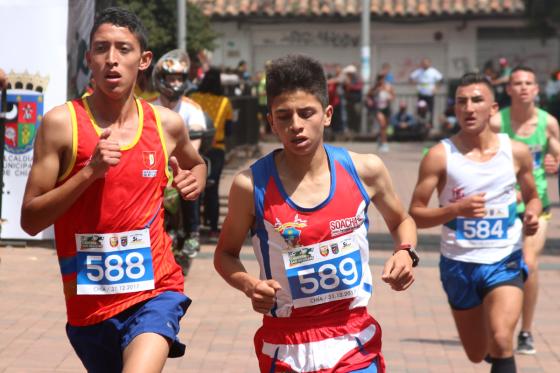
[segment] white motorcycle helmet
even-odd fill
[[[190,60],[186,52],[176,49],[165,53],[157,62],[153,70],[153,81],[158,92],[159,92],[167,98],[172,101],[178,100],[185,92],[189,84],[188,78],[188,74],[190,66]],[[166,81],[166,76],[172,74],[181,74],[183,77],[183,82],[179,85],[173,85]]]

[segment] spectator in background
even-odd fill
[[[258,110],[259,120],[260,126],[259,133],[261,137],[265,134],[271,133],[270,126],[268,125],[267,116],[268,110],[267,106],[266,85],[266,75],[264,71],[259,71],[257,74],[257,89],[256,91],[258,103]]]
[[[425,57],[421,62],[420,67],[413,71],[410,75],[410,81],[417,85],[418,102],[423,101],[427,104],[427,111],[429,112],[430,120],[429,124],[431,128],[431,117],[433,116],[434,102],[434,97],[438,86],[441,82],[443,78],[441,73],[431,65],[431,60]]]
[[[432,126],[432,113],[429,109],[427,102],[423,100],[419,100],[417,103],[417,108],[415,120],[418,127],[421,129],[422,137],[425,137],[428,133]]]
[[[331,124],[325,131],[325,136],[331,140],[335,139],[335,132],[341,132],[340,103],[341,101],[337,91],[338,86],[337,79],[332,76],[328,74],[327,77],[327,90],[329,103],[333,108],[333,115],[331,118]]]
[[[220,79],[222,86],[224,96],[239,96],[243,93],[240,88],[241,82],[237,73],[236,70],[230,67],[225,67],[220,70]]]
[[[482,73],[487,80],[491,83],[497,78],[497,73],[491,60],[488,60],[484,65],[482,71]],[[496,96],[496,91],[494,86],[492,85],[494,95]]]
[[[392,72],[391,71],[391,65],[388,63],[383,63],[380,71],[379,74],[385,76],[385,80],[387,83],[394,84],[394,76]]]
[[[347,65],[342,71],[344,78],[344,86],[346,101],[346,105],[348,117],[348,124],[351,129],[357,132],[359,129],[360,124],[361,106],[363,82],[358,74],[357,69],[354,65]]]
[[[390,111],[391,102],[395,99],[395,94],[392,85],[386,82],[384,75],[380,74],[376,77],[376,81],[373,87],[369,90],[366,102],[370,110],[373,110],[375,119],[379,124],[380,128],[378,139],[378,150],[381,152],[389,152],[389,147],[387,139],[387,132],[389,119],[391,114]]]
[[[452,135],[457,133],[460,129],[455,112],[455,106],[453,98],[449,97],[447,100],[446,107],[443,113],[439,116],[440,127],[442,130],[444,137],[449,137]]]
[[[249,81],[251,77],[249,72],[248,71],[248,66],[246,61],[245,60],[241,60],[238,64],[236,71],[238,76],[239,76],[240,81]]]
[[[202,131],[206,130],[205,116],[199,105],[192,100],[184,96],[189,84],[188,76],[191,63],[187,53],[181,50],[175,49],[164,54],[158,61],[153,69],[153,81],[155,88],[160,96],[151,103],[155,105],[159,105],[178,113],[181,117],[190,135],[194,131]],[[200,249],[199,233],[200,217],[200,210],[199,199],[191,200],[180,200],[182,229],[167,231],[173,239],[178,241],[184,254],[191,258],[195,257]],[[189,138],[195,150],[200,151],[201,139]]]
[[[560,70],[555,70],[551,75],[546,85],[545,90],[547,102],[546,110],[558,120],[560,117]]]
[[[246,60],[240,60],[236,69],[236,73],[239,78],[239,87],[241,91],[241,95],[251,95],[251,76],[248,70],[248,66]]]
[[[415,119],[413,115],[409,113],[407,109],[407,105],[406,101],[402,100],[399,102],[398,111],[390,117],[390,124],[396,137],[401,137],[404,133],[408,133],[409,131],[413,130],[416,125]]]
[[[348,118],[346,106],[346,101],[344,85],[345,74],[343,74],[341,66],[337,64],[335,67],[335,75],[327,80],[328,87],[329,101],[333,109],[333,115],[331,123],[331,128],[335,138],[339,135],[347,131],[348,127]]]
[[[198,91],[192,94],[191,98],[200,105],[205,112],[212,118],[216,131],[212,148],[206,153],[206,157],[210,160],[211,167],[207,182],[207,186],[204,195],[204,219],[210,226],[209,238],[213,239],[217,239],[219,235],[218,223],[219,217],[219,184],[221,175],[225,160],[225,138],[230,135],[233,121],[233,110],[230,100],[224,94],[220,76],[220,70],[212,66],[205,74],[200,84]]]
[[[504,57],[499,58],[499,63],[500,69],[495,79],[491,81],[494,88],[496,97],[496,101],[501,109],[511,105],[511,100],[509,96],[506,91],[506,87],[509,81],[512,70],[507,59]]]

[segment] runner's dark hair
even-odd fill
[[[102,24],[110,24],[121,27],[125,27],[136,36],[141,48],[142,52],[147,50],[148,46],[148,40],[147,31],[139,17],[134,13],[128,10],[116,7],[109,7],[102,10],[97,16],[94,22],[94,24],[90,33],[90,48],[95,33]]]
[[[325,109],[329,103],[328,98],[326,77],[323,67],[320,62],[310,57],[302,55],[288,55],[288,56],[274,60],[267,66],[266,73],[266,89],[268,106],[270,107],[274,99],[284,93],[294,92],[300,90],[315,96]]]
[[[470,72],[463,75],[460,79],[457,88],[468,86],[475,84],[482,84],[488,87],[489,90],[494,97],[494,89],[492,85],[488,79],[484,74],[476,72]]]

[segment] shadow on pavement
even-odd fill
[[[418,338],[417,338],[408,338],[404,339],[401,339],[401,342],[419,343],[428,344],[440,345],[451,346],[461,346],[461,342],[459,340],[441,339]]]

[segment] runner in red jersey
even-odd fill
[[[230,193],[228,214],[224,222],[214,260],[215,268],[229,284],[245,293],[251,299],[254,311],[264,314],[262,327],[256,333],[254,341],[261,372],[303,372],[330,373],[363,372],[376,373],[385,371],[381,348],[381,328],[366,309],[373,290],[369,265],[368,223],[367,210],[371,200],[382,214],[394,239],[396,252],[386,262],[382,277],[394,290],[406,290],[414,281],[412,267],[419,262],[414,247],[416,243],[416,227],[395,194],[388,171],[377,156],[366,154],[358,154],[323,144],[323,131],[330,123],[333,108],[328,104],[326,80],[322,66],[315,60],[302,56],[291,56],[274,61],[267,69],[266,84],[269,113],[268,121],[284,147],[272,152],[235,177]],[[261,269],[259,278],[247,273],[239,258],[240,250],[250,230],[255,253]]]
[[[185,347],[178,340],[179,322],[191,301],[183,292],[183,278],[170,250],[171,241],[163,229],[163,191],[169,179],[168,159],[174,174],[174,184],[184,199],[194,200],[205,186],[206,165],[191,144],[181,116],[167,109],[151,105],[133,96],[133,90],[138,72],[149,67],[152,55],[148,50],[145,29],[134,14],[117,8],[108,8],[97,17],[90,36],[90,47],[86,57],[97,87],[91,95],[54,108],[46,114],[39,129],[35,145],[35,155],[23,201],[21,223],[26,232],[33,235],[54,223],[57,250],[62,276],[68,316],[67,335],[88,372],[144,372],[161,371],[167,357],[183,356]]]

